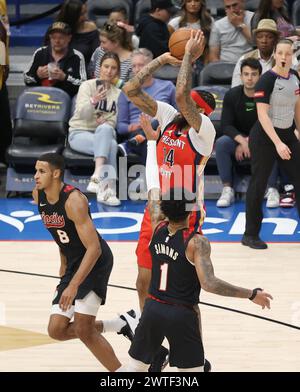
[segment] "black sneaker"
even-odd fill
[[[266,249],[268,248],[267,244],[263,241],[257,236],[252,236],[246,235],[244,234],[241,241],[242,244],[251,248],[256,249]]]
[[[204,372],[211,372],[211,363],[206,359],[205,358],[204,367]]]
[[[118,316],[127,323],[126,324],[119,332],[116,333],[121,334],[122,334],[131,341],[133,340],[135,330],[137,325],[139,321],[139,316],[135,310],[131,309],[131,310],[127,312],[120,315]]]
[[[169,350],[164,347],[165,346],[160,346],[160,347],[156,354],[155,355],[153,360],[149,367],[148,372],[162,372],[163,370],[167,365],[169,361]]]

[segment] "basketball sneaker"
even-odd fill
[[[204,367],[204,372],[211,372],[211,363],[206,359],[205,358]]]
[[[163,346],[160,346],[159,350],[158,350],[153,359],[148,370],[148,372],[162,372],[169,362],[169,350]]]
[[[284,192],[280,197],[280,207],[285,208],[291,208],[295,206],[295,194],[293,185],[285,185],[284,188]]]
[[[132,341],[134,336],[135,330],[138,324],[140,316],[139,312],[134,310],[135,309],[131,309],[131,310],[119,315],[120,318],[126,322],[126,325],[118,332],[116,333],[121,334],[123,334],[128,340]]]

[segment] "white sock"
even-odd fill
[[[123,320],[119,317],[116,318],[111,320],[104,320],[102,321],[103,325],[103,332],[120,332],[121,329],[126,325],[126,321]]]

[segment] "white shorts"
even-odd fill
[[[72,318],[75,312],[77,313],[89,315],[97,317],[96,316],[99,308],[102,302],[102,300],[99,296],[98,297],[94,291],[90,291],[83,299],[79,299],[75,300],[75,305],[72,305],[71,308],[66,311],[63,311],[59,306],[59,304],[56,304],[52,305],[51,314],[58,314],[66,317],[70,319]]]

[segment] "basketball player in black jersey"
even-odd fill
[[[146,166],[146,175],[150,215],[153,229],[153,236],[150,242],[149,246],[152,257],[152,274],[149,291],[149,297],[146,301],[129,353],[131,358],[128,365],[123,366],[117,371],[132,371],[139,372],[146,371],[149,363],[165,337],[169,340],[170,350],[169,364],[185,372],[202,372],[204,365],[204,355],[198,317],[198,305],[201,288],[209,292],[225,296],[247,298],[264,308],[270,308],[270,301],[271,295],[258,288],[252,290],[232,285],[215,277],[210,255],[211,249],[207,238],[199,234],[189,233],[188,228],[189,217],[194,203],[194,196],[184,189],[174,188],[170,190],[169,195],[162,195],[160,201],[159,175],[156,154],[156,143],[151,132],[147,133],[147,127],[142,125],[145,120],[142,115],[141,123],[148,139],[148,150]]]
[[[109,343],[101,334],[101,322],[95,323],[96,315],[100,305],[105,304],[107,286],[113,263],[113,255],[108,245],[97,232],[91,218],[87,198],[80,191],[69,185],[63,183],[64,161],[60,155],[49,153],[40,157],[35,166],[36,172],[34,178],[37,185],[33,191],[33,197],[38,206],[42,221],[59,247],[61,261],[60,272],[60,282],[56,289],[55,296],[52,303],[52,310],[48,327],[49,336],[55,339],[63,341],[75,338],[79,338],[102,364],[110,371],[118,369],[121,365]],[[74,322],[69,321],[74,317]]]

